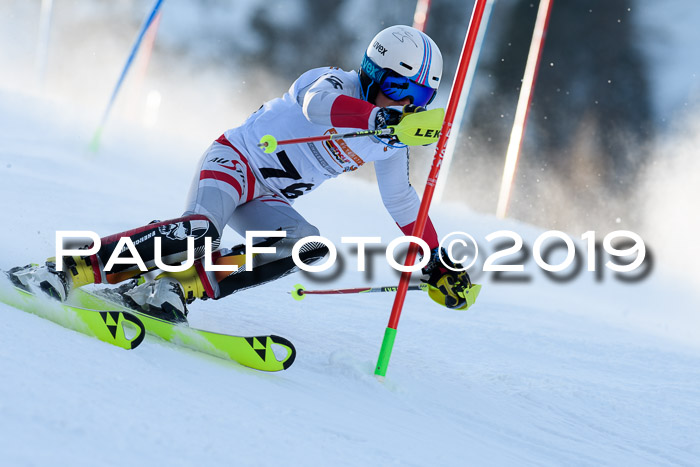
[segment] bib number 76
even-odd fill
[[[277,153],[276,154],[283,169],[273,168],[261,168],[260,172],[264,179],[272,178],[288,178],[294,180],[301,180],[301,176],[292,163],[285,151],[284,150]],[[281,190],[282,194],[289,199],[294,199],[311,190],[314,185],[310,183],[294,183]]]

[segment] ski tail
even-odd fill
[[[145,337],[146,329],[140,318],[126,310],[115,309],[93,310],[61,302],[45,296],[40,292],[36,294],[17,287],[11,283],[4,273],[0,273],[0,302],[4,303],[15,308],[41,317],[67,328],[98,339],[105,342],[127,350],[137,348]]]

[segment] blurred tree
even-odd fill
[[[278,0],[261,4],[253,14],[251,23],[259,42],[257,50],[247,56],[246,60],[266,68],[271,68],[280,76],[291,82],[308,69],[321,66],[338,66],[347,70],[359,68],[365,47],[370,39],[380,30],[392,24],[411,24],[415,5],[414,0],[386,0],[378,3],[370,0],[337,1],[331,2],[320,0]],[[276,8],[279,14],[271,14]]]
[[[634,0],[554,0],[553,7],[521,157],[528,163],[550,167],[573,177],[582,166],[597,168],[608,187],[624,188],[632,182],[643,161],[642,153],[638,150],[651,138],[652,116],[646,65],[642,56],[632,10]],[[489,77],[481,81],[491,92],[482,92],[473,104],[473,115],[477,115],[468,131],[493,154],[505,154],[539,2],[535,0],[504,0],[497,2],[493,20],[501,23],[500,34],[488,37],[487,46],[491,49],[484,57],[480,74]]]

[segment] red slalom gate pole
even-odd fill
[[[450,133],[463,86],[485,8],[487,0],[476,0],[459,62],[456,76],[451,91],[441,132],[433,162],[428,178],[412,235],[416,237],[422,237],[427,219],[429,209]],[[385,332],[375,371],[376,378],[383,380],[386,374],[397,331],[398,324],[411,276],[411,271],[402,273],[388,325]],[[405,262],[405,266],[413,266],[417,255],[418,245],[411,242]]]
[[[431,0],[418,0],[417,2],[416,9],[414,14],[414,18],[413,27],[417,29],[422,32],[426,32],[425,31],[430,9]]]
[[[553,0],[540,0],[537,17],[534,29],[523,78],[507,152],[497,206],[496,216],[500,218],[505,218],[509,207],[520,150],[525,131],[544,46]]]

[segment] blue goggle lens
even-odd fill
[[[418,84],[403,76],[389,75],[382,80],[380,87],[382,92],[389,98],[396,101],[402,100],[406,97],[411,98],[411,104],[423,107],[430,103],[435,95],[436,90],[432,88]]]

